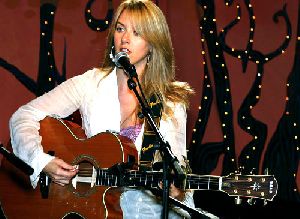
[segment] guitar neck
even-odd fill
[[[276,179],[271,175],[249,175],[231,174],[227,176],[201,175],[191,174],[187,174],[185,182],[178,182],[175,176],[170,177],[171,181],[176,187],[194,190],[208,190],[221,191],[226,193],[230,196],[239,196],[255,198],[259,198],[267,200],[272,200],[277,192],[278,185]],[[135,170],[125,171],[125,173],[119,174],[113,171],[106,169],[94,169],[93,173],[91,177],[82,177],[80,173],[77,177],[77,182],[91,183],[91,186],[95,185],[98,186],[125,187],[157,188],[163,179],[163,173],[159,171],[141,171]]]
[[[159,184],[163,179],[162,172],[155,171],[147,172],[138,171],[132,170],[126,173],[122,176],[116,175],[112,173],[106,169],[98,169],[96,178],[95,185],[100,186],[113,186],[111,187],[117,186],[140,187],[157,188]],[[201,176],[192,174],[188,174],[185,181],[185,189],[202,190],[221,190],[222,181],[222,177],[218,176],[206,175]],[[175,180],[172,180],[171,183],[173,183],[179,187],[182,186],[183,182],[179,182]]]

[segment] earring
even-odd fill
[[[147,56],[147,66],[149,63],[151,58],[151,54],[150,52]]]
[[[115,51],[114,46],[112,46],[109,56],[113,63],[114,62],[115,64],[115,56],[114,55]]]

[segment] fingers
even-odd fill
[[[65,162],[61,159],[57,158],[55,158],[47,164],[43,170],[53,181],[54,182],[58,184],[63,186],[67,184],[69,184],[70,181],[77,173],[78,172],[77,165],[73,166]]]
[[[62,160],[60,159],[58,159],[56,163],[58,168],[56,170],[56,174],[63,177],[67,178],[71,178],[76,175],[77,171],[77,165],[74,166],[70,165]]]
[[[75,171],[77,169],[77,165],[75,165],[73,166],[65,162],[61,159],[57,159],[57,164],[63,169],[71,171]]]
[[[77,172],[72,169],[73,170],[67,170],[60,166],[59,165],[55,172],[53,172],[53,176],[54,175],[56,179],[65,179],[69,180],[76,175]]]
[[[184,199],[185,193],[182,189],[177,188],[174,184],[170,184],[169,191],[169,195],[174,198],[180,201],[182,201]],[[161,181],[158,186],[162,189],[163,187],[163,185]]]

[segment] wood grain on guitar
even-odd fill
[[[45,152],[50,152],[70,163],[79,165],[79,171],[77,175],[68,186],[60,186],[51,182],[45,175],[41,174],[39,188],[33,189],[26,175],[4,159],[0,171],[0,200],[5,213],[8,219],[21,218],[46,218],[57,219],[64,218],[68,219],[73,218],[122,218],[122,213],[119,204],[119,197],[122,191],[121,186],[146,188],[153,187],[157,187],[162,178],[162,173],[158,171],[140,171],[136,169],[129,170],[120,175],[113,172],[109,168],[117,163],[138,161],[138,154],[133,143],[128,138],[109,132],[101,133],[89,139],[85,138],[81,128],[72,122],[65,123],[61,120],[54,119],[49,117],[40,122],[41,126],[40,133],[42,137],[42,142]],[[271,201],[277,193],[277,181],[273,176],[267,175],[249,175],[231,174],[227,176],[219,176],[188,174],[185,183],[187,189],[200,190],[212,190],[224,192],[231,196],[257,198]]]

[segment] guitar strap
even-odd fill
[[[148,120],[146,119],[143,136],[140,159],[140,169],[144,170],[148,170],[151,169],[154,156],[155,152],[159,147],[159,144],[156,136],[154,132],[149,124]],[[162,112],[163,107],[162,106],[161,98],[158,94],[154,94],[150,97],[149,101],[149,105],[151,109],[153,114],[153,118],[156,125],[159,128]]]

